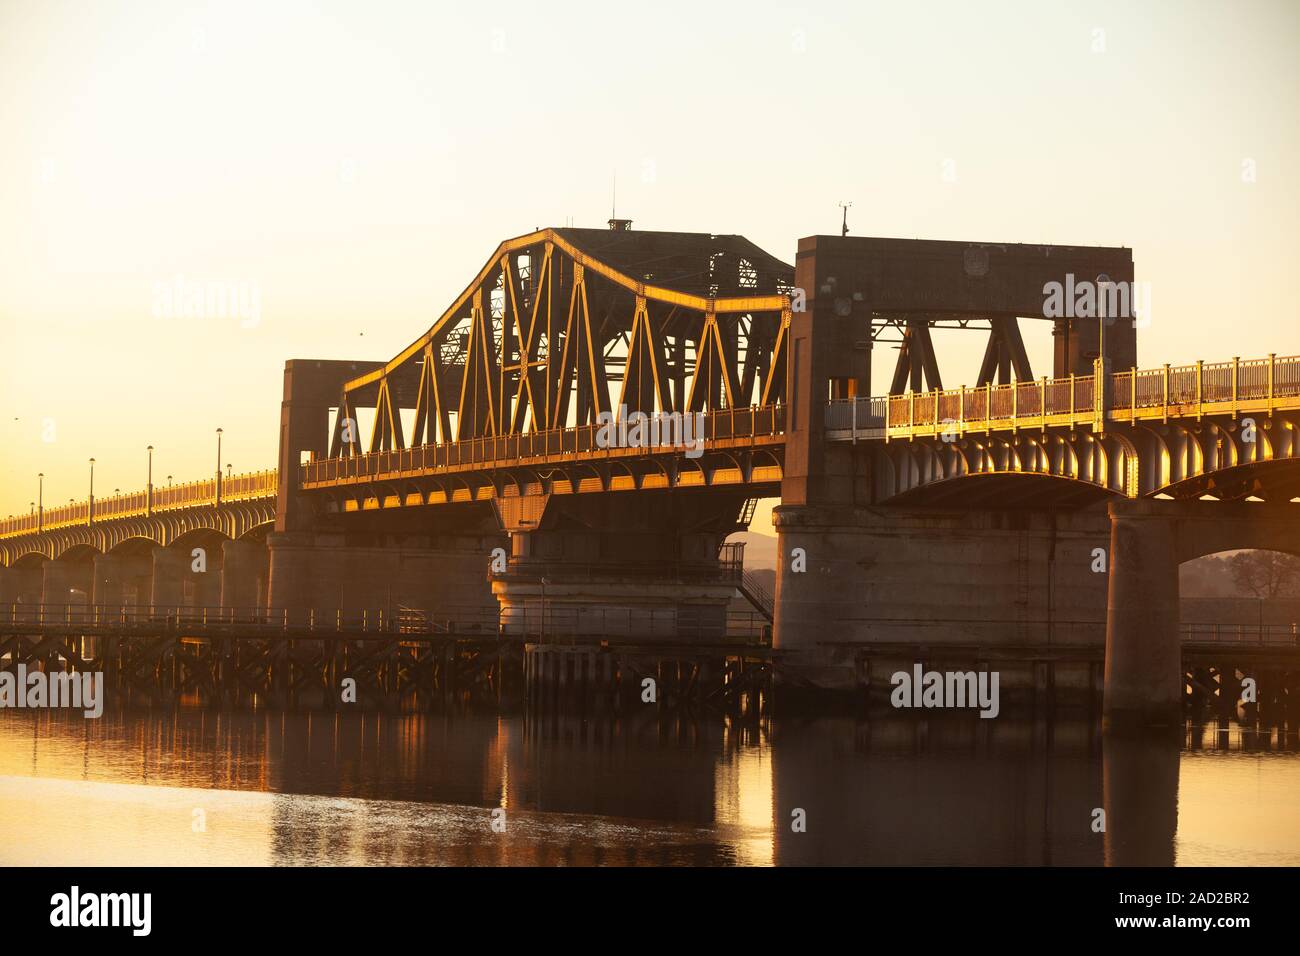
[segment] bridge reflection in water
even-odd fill
[[[0,863],[22,863],[659,864],[887,864],[1100,865],[1249,862],[1300,863],[1300,744],[1293,730],[1259,734],[1234,724],[1189,728],[1180,736],[1128,740],[1099,734],[1089,722],[958,719],[781,719],[754,725],[720,719],[582,719],[484,714],[294,714],[176,710],[106,714],[100,721],[16,712],[0,714]],[[506,809],[505,832],[492,831],[493,808]],[[806,814],[807,832],[791,830],[794,810]],[[1106,810],[1106,833],[1092,830],[1097,808]],[[195,810],[203,810],[204,832],[194,832]],[[1223,832],[1225,808],[1235,822]]]

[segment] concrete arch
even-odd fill
[[[1178,567],[1187,561],[1228,550],[1253,549],[1296,553],[1300,546],[1300,507],[1250,502],[1123,500],[1110,503],[1111,531],[1104,714],[1112,722],[1137,718],[1145,722],[1178,723],[1184,687],[1179,638],[1180,598]]]
[[[233,540],[232,536],[219,529],[211,528],[196,528],[185,532],[170,543],[167,547],[182,551],[196,547],[219,548],[221,544],[228,540]]]
[[[1027,486],[1036,500],[1043,499],[1043,504],[1062,506],[1089,503],[1107,495],[1125,493],[1133,483],[1132,472],[1136,465],[1133,444],[1121,436],[1115,439],[1113,450],[1089,436],[1069,439],[1062,435],[1023,433],[1010,439],[999,436],[967,436],[956,442],[945,442],[929,437],[878,446],[872,452],[876,466],[872,476],[875,502],[899,503],[945,500],[959,506],[961,488],[984,498],[992,484],[963,484],[1000,475],[1007,479],[998,485],[1018,489]],[[1012,481],[1012,477],[1019,479],[1047,478],[1061,480],[1061,484]],[[1093,443],[1087,452],[1081,453],[1077,446],[1082,439]],[[1052,488],[1059,489],[1060,501],[1054,500]],[[1008,495],[996,494],[990,497],[1000,501]]]
[[[1208,495],[1224,501],[1239,500],[1253,495],[1275,503],[1285,503],[1300,493],[1300,459],[1288,458],[1276,458],[1267,461],[1251,462],[1206,472],[1152,490],[1147,496],[1166,495],[1179,500],[1192,500]]]
[[[1078,507],[1111,497],[1120,497],[1119,493],[1096,483],[1061,475],[1040,472],[989,471],[961,475],[921,485],[889,498],[889,504],[938,506],[958,504],[962,507],[997,508],[1011,510],[1025,506],[1032,497],[1034,507]]]
[[[63,537],[57,544],[57,549],[53,557],[57,560],[77,560],[83,557],[87,559],[95,553],[102,553],[100,542],[94,534],[89,532],[85,534],[71,535]]]
[[[150,554],[154,547],[160,546],[161,542],[154,538],[138,534],[123,536],[120,540],[116,541],[106,553],[111,554]]]
[[[1224,510],[1217,514],[1187,515],[1174,518],[1179,522],[1174,555],[1179,563],[1230,550],[1265,550],[1300,555],[1300,514],[1289,514],[1300,509],[1289,509],[1283,512],[1264,504],[1245,503],[1195,502],[1190,505],[1209,504]]]
[[[274,532],[274,520],[257,524],[246,530],[239,536],[238,540],[257,541],[264,541],[269,534]]]

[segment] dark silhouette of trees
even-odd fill
[[[1272,598],[1288,596],[1300,593],[1300,557],[1280,552],[1256,550],[1239,552],[1229,559],[1229,568],[1234,583],[1240,590],[1258,598]]]

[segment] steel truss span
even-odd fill
[[[603,415],[691,413],[774,405],[784,402],[785,360],[793,269],[740,236],[548,228],[503,242],[473,280],[431,328],[387,364],[343,384],[333,427],[330,458],[574,428],[598,423]],[[363,439],[358,414],[364,410],[371,419],[368,441]]]

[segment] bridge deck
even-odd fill
[[[1098,375],[833,401],[824,408],[826,435],[832,441],[876,441],[1055,428],[1103,430],[1108,423],[1127,425],[1300,410],[1300,356],[1266,358],[1112,373],[1101,390]],[[779,484],[786,412],[782,404],[705,411],[703,462],[678,467],[696,460],[683,446],[602,443],[599,425],[524,432],[313,460],[300,466],[301,489],[315,491],[409,478],[455,477],[454,487],[428,495],[427,501],[466,501],[494,494],[493,474],[511,469],[607,463],[616,469],[607,474],[564,475],[546,491],[577,492],[741,484]],[[163,513],[232,502],[274,500],[278,487],[278,472],[271,470],[230,478],[212,479],[83,501],[0,520],[0,540],[104,522],[152,517]],[[769,456],[742,460],[740,453],[766,451]]]
[[[593,425],[512,434],[316,460],[301,465],[301,487],[307,491],[396,479],[483,474],[510,467],[564,466],[579,462],[614,463],[665,458],[688,462],[710,456],[709,467],[655,468],[643,474],[613,474],[607,480],[589,473],[576,481],[566,475],[560,483],[572,492],[683,487],[756,482],[780,482],[779,458],[747,470],[725,460],[731,452],[779,447],[784,443],[784,406],[770,405],[702,413],[703,443],[697,457],[683,444],[611,444],[600,437],[603,426]],[[443,500],[473,500],[477,493],[466,483],[445,494]],[[480,488],[490,496],[492,482]]]

